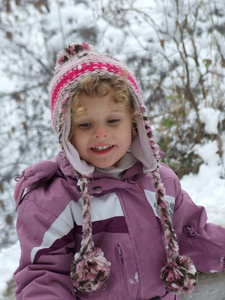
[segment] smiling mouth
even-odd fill
[[[106,146],[102,146],[94,147],[90,148],[95,151],[100,152],[105,151],[114,147],[113,145],[108,145]]]

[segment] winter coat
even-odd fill
[[[138,162],[125,172],[121,180],[116,179],[109,175],[95,173],[88,187],[92,198],[92,221],[93,239],[96,247],[101,247],[107,260],[111,262],[111,272],[105,286],[96,292],[86,293],[74,291],[70,275],[70,270],[74,255],[80,249],[82,236],[82,205],[81,194],[73,169],[65,156],[60,152],[56,159],[39,163],[26,169],[17,184],[15,192],[15,198],[18,208],[17,230],[21,245],[21,258],[19,266],[14,275],[17,286],[16,296],[18,300],[58,300],[82,300],[86,299],[99,300],[146,300],[160,297],[164,300],[179,299],[175,294],[167,294],[163,283],[160,278],[160,272],[166,263],[165,241],[156,205],[154,184],[151,177],[144,176],[142,164]],[[186,192],[182,190],[178,179],[172,170],[161,162],[160,174],[166,190],[166,198],[179,244],[181,255],[185,255],[190,257],[199,271],[207,273],[222,271],[225,267],[225,229],[213,224],[208,224],[205,209],[194,204]]]

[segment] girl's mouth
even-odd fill
[[[93,152],[104,153],[106,153],[114,147],[114,145],[107,145],[103,146],[98,146],[90,148]]]

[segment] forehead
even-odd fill
[[[120,101],[118,102],[116,98],[114,96],[114,92],[110,91],[107,95],[103,96],[90,96],[83,93],[79,95],[79,101],[77,107],[78,111],[81,108],[85,109],[86,112],[90,112],[97,109],[100,111],[106,110],[113,111],[122,111],[127,110],[127,102],[125,101]]]

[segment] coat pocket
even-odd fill
[[[211,273],[220,271],[224,269],[224,260],[225,252],[223,248],[215,243],[212,239],[208,238],[208,239],[202,235],[197,232],[193,226],[186,226],[181,237],[180,242],[180,253],[183,255],[189,256],[193,261],[198,271],[206,273]]]
[[[122,283],[123,287],[124,297],[126,299],[137,299],[139,279],[134,257],[132,252],[131,254],[131,250],[126,249],[126,245],[122,244],[117,244],[115,247],[115,251],[117,259],[117,261],[119,269],[120,279]]]

